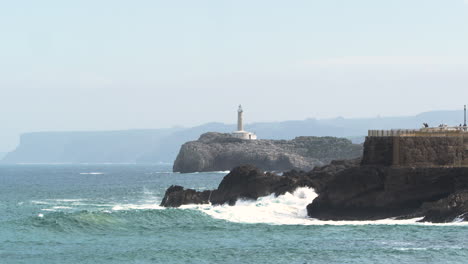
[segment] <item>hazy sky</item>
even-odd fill
[[[302,0],[231,0],[120,1],[116,0],[47,1],[0,0],[0,151],[8,151],[16,146],[18,133],[34,131],[75,130],[96,130],[170,127],[176,125],[190,126],[214,121],[234,123],[237,104],[243,103],[247,122],[336,117],[364,117],[380,115],[410,115],[429,110],[455,109],[468,102],[468,0]]]

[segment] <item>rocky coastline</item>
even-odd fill
[[[234,205],[238,199],[253,199],[272,194],[279,195],[289,192],[293,192],[296,188],[305,186],[314,188],[318,196],[307,207],[307,213],[309,217],[322,220],[373,220],[389,218],[402,219],[420,218],[424,222],[444,223],[458,221],[468,221],[468,167],[440,166],[401,167],[388,165],[385,160],[378,157],[365,157],[348,160],[333,161],[328,165],[317,167],[307,172],[295,170],[287,171],[281,175],[276,173],[266,172],[251,165],[236,167],[223,179],[217,189],[209,191],[200,192],[178,186],[172,186],[167,190],[161,206],[170,207],[177,207],[184,204],[226,204]],[[376,155],[373,147],[368,141],[366,155]],[[422,150],[427,148],[423,144],[415,147]]]
[[[329,165],[317,168],[309,172],[290,171],[280,175],[274,173],[264,172],[250,165],[241,166],[234,169],[226,176],[215,190],[201,192],[179,186],[172,186],[167,190],[161,205],[165,207],[178,207],[184,204],[205,204],[210,203],[214,205],[225,204],[235,205],[237,199],[248,199],[255,200],[260,197],[272,194],[277,196],[288,192],[292,192],[299,187],[313,187],[319,196],[307,206],[308,217],[324,220],[373,220],[389,218],[407,219],[420,217],[424,221],[440,223],[458,221],[468,221],[468,168],[392,168],[381,166],[360,166],[360,160],[348,160],[346,161],[334,161]]]

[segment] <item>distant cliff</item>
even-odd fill
[[[250,164],[264,170],[284,171],[293,169],[300,170],[310,170],[316,166],[321,166],[335,159],[349,159],[358,157],[362,155],[362,145],[354,144],[349,140],[341,138],[327,137],[298,137],[292,140],[244,140],[232,137],[230,134],[226,134],[210,132],[204,134],[196,141],[186,143],[182,146],[174,164],[173,171],[185,173],[204,171],[220,171],[229,170],[239,165]]]
[[[7,154],[2,161],[2,163],[135,163],[146,154],[158,148],[161,144],[161,138],[168,135],[172,131],[168,130],[130,130],[128,131],[112,131],[90,132],[43,132],[23,134],[20,139],[20,144],[15,150]],[[154,162],[160,161],[159,157],[155,157]],[[173,160],[169,159],[165,161],[171,162]]]
[[[40,132],[28,133],[21,135],[20,143],[15,150],[7,154],[1,163],[92,163],[111,162],[115,163],[128,162],[145,163],[168,162],[172,163],[176,157],[182,144],[188,141],[195,140],[202,134],[211,131],[229,133],[237,128],[233,125],[218,123],[210,123],[190,128],[150,129],[141,130],[62,132]],[[246,130],[254,132],[262,139],[293,139],[299,135],[345,137],[351,138],[355,143],[362,143],[368,129],[409,128],[414,128],[426,121],[433,126],[443,122],[450,124],[459,124],[464,115],[458,111],[438,111],[420,114],[416,116],[354,119],[337,118],[331,119],[309,119],[305,120],[263,123],[255,123],[246,125]],[[0,134],[0,142],[14,140]]]

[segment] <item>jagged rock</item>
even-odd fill
[[[318,196],[312,203],[307,206],[307,210],[310,217],[326,220],[368,220],[392,217],[406,218],[433,214],[434,218],[428,216],[427,220],[445,216],[444,220],[453,221],[452,215],[462,213],[463,206],[445,212],[436,205],[447,203],[443,199],[468,186],[468,168],[399,168],[380,166],[361,166],[343,170],[332,176],[330,180],[326,183],[325,188],[317,188]],[[466,196],[456,196],[460,202]],[[431,213],[431,209],[437,210]],[[431,203],[442,200],[435,204]],[[315,175],[310,175],[313,179]],[[447,198],[451,200],[456,198]],[[439,212],[439,217],[436,212]]]
[[[236,167],[226,176],[222,180],[217,189],[213,193],[210,201],[214,204],[221,204],[228,203],[232,206],[239,198],[248,199],[256,199],[259,197],[271,194],[282,179],[286,179],[286,178],[270,173],[266,174],[253,166],[248,165],[246,166]]]
[[[185,189],[180,186],[171,186],[167,191],[160,206],[171,207],[177,207],[184,204],[199,204],[211,202],[213,204],[227,204],[234,205],[238,199],[248,199],[255,200],[260,197],[272,194],[279,195],[294,191],[297,187],[306,186],[310,186],[310,182],[304,172],[298,172],[290,176],[282,176],[272,173],[265,173],[251,165],[247,165],[234,168],[227,176],[225,176],[216,190],[200,192],[190,189]]]
[[[468,168],[464,167],[454,168],[400,168],[381,166],[360,166],[360,159],[344,161],[334,161],[330,164],[313,170],[309,172],[299,171],[290,171],[280,175],[273,173],[265,173],[251,165],[238,167],[232,170],[222,181],[216,190],[200,192],[178,186],[172,186],[168,189],[161,205],[168,207],[175,207],[185,204],[198,203],[229,204],[233,206],[238,199],[253,199],[272,194],[279,195],[293,191],[299,187],[306,186],[313,187],[319,196],[307,206],[308,216],[324,220],[374,220],[392,217],[403,219],[418,217],[425,217],[422,221],[437,222],[468,221]]]
[[[175,185],[169,187],[166,191],[165,195],[160,205],[166,207],[178,207],[185,204],[204,204],[208,203],[208,200],[210,195],[210,191],[205,191],[201,192],[191,189],[185,189],[181,186],[173,186]]]
[[[424,221],[452,221],[457,217],[467,212],[464,202],[466,197],[463,190],[468,189],[468,167],[461,166],[464,155],[464,147],[461,137],[367,137],[364,147],[364,154],[361,165],[355,164],[341,170],[333,171],[337,166],[318,168],[309,173],[312,182],[318,196],[307,208],[309,216],[325,220],[355,220],[378,219],[391,217],[404,218],[420,217],[425,216]],[[390,166],[395,163],[401,166]]]
[[[441,199],[435,202],[425,203],[417,214],[425,217],[420,221],[424,222],[428,222],[443,223],[457,221],[468,221],[468,190],[464,189],[456,192],[450,195],[446,198]]]
[[[215,133],[212,132],[201,135],[199,140],[186,143],[182,146],[173,167],[173,171],[184,173],[206,171],[221,171],[230,170],[235,167],[247,164],[251,164],[262,170],[269,171],[285,171],[293,169],[307,171],[317,166],[321,166],[335,159],[345,159],[356,158],[362,155],[362,145],[353,144],[348,139],[329,137],[299,137],[292,140],[246,140],[235,138],[229,134]]]
[[[313,187],[318,195],[306,208],[310,217],[326,220],[372,220],[393,217],[399,219],[423,217],[422,221],[439,222],[468,221],[468,166],[435,166],[442,164],[448,164],[457,159],[460,148],[449,148],[457,141],[442,139],[401,139],[405,142],[404,151],[399,156],[401,161],[409,160],[407,153],[417,152],[419,156],[411,156],[411,162],[407,163],[421,166],[390,166],[388,159],[393,150],[384,146],[393,146],[390,139],[375,140],[371,138],[365,143],[364,159],[333,161],[328,165],[315,168],[308,172],[293,170],[280,175],[273,173],[264,173],[253,166],[243,166],[235,169],[223,179],[217,190],[205,194],[179,188],[166,194],[165,200],[175,201],[174,206],[195,201],[210,202],[217,204],[228,203],[232,205],[239,199],[253,199],[273,193],[277,195],[294,191],[297,187],[306,186]],[[423,158],[435,151],[440,159],[429,159]],[[428,160],[430,165],[423,166],[420,160]]]
[[[282,176],[272,173],[265,173],[262,171],[251,165],[241,166],[234,169],[228,175],[224,177],[217,189],[213,193],[210,201],[214,204],[221,204],[228,203],[232,206],[239,199],[248,199],[255,200],[260,197],[269,195],[273,193],[276,195],[280,195],[286,192],[295,190],[300,185],[306,185],[305,181],[300,181],[300,177],[292,177]]]

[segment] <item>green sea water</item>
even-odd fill
[[[166,209],[158,206],[168,185],[176,184],[201,190],[215,188],[227,172],[184,174],[170,173],[171,165],[4,165],[0,166],[0,263],[227,263],[468,263],[468,226],[458,223],[440,225],[418,224],[413,221],[386,220],[373,222],[325,222],[306,218],[304,208],[315,196],[313,190],[305,188],[294,193],[278,197],[265,197],[255,202],[242,200],[235,206],[188,206],[178,209]]]

